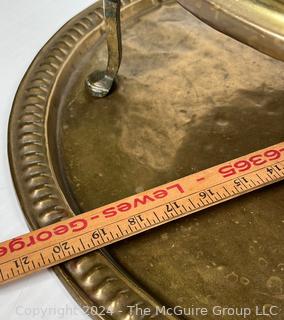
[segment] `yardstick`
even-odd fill
[[[254,190],[284,179],[284,142],[275,145],[174,181],[113,203],[39,229],[4,242],[0,244],[0,285],[52,266],[94,250],[176,219],[180,218],[236,197]]]

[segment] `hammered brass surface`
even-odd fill
[[[122,15],[125,49],[123,63],[117,86],[108,98],[100,100],[89,97],[83,82],[91,70],[104,68],[106,60],[102,4],[98,3],[80,13],[59,30],[41,50],[24,76],[14,101],[9,127],[9,159],[16,190],[25,215],[32,228],[38,228],[67,218],[83,211],[246,153],[283,140],[283,64],[238,43],[204,25],[174,4],[144,0],[123,2]],[[141,316],[131,313],[127,306],[136,304],[152,309],[147,319],[174,319],[178,317],[157,315],[153,312],[158,305],[207,306],[210,314],[212,305],[254,306],[258,304],[283,306],[283,190],[282,183],[244,197],[120,243],[106,250],[99,250],[57,266],[55,270],[66,287],[82,307],[103,307],[108,313],[101,316],[91,313],[93,319],[140,320]],[[186,318],[197,319],[201,317],[187,315]],[[273,319],[282,320],[282,314]],[[225,315],[221,319],[233,319]],[[254,313],[250,318],[257,319]]]
[[[81,56],[89,52],[89,47],[94,48],[103,38],[105,31],[102,12],[102,3],[99,1],[83,11],[66,23],[46,44],[34,59],[21,82],[15,97],[9,121],[8,139],[9,159],[12,175],[18,197],[25,216],[31,228],[36,229],[72,217],[77,212],[77,208],[68,191],[65,174],[62,168],[62,161],[58,146],[59,142],[57,133],[60,129],[60,99],[64,103],[64,92],[68,91],[68,84],[72,77],[76,78],[77,63]],[[148,310],[147,319],[162,319],[173,320],[177,317],[170,315],[159,315],[155,313],[155,308],[161,306],[160,302],[133,282],[129,276],[117,264],[112,257],[103,250],[96,251],[66,262],[53,268],[62,282],[75,299],[93,319],[124,320],[140,320],[141,316],[132,312],[127,306],[137,305]],[[122,4],[122,18],[124,23],[144,12],[160,7],[164,3],[156,3],[146,0],[136,0]]]
[[[73,66],[65,76],[64,89],[57,93],[62,112],[59,124],[60,157],[64,164],[63,169],[74,198],[81,211],[88,210],[233,158],[284,140],[284,116],[283,63],[272,59],[215,31],[196,19],[176,4],[168,4],[133,21],[123,31],[123,42],[124,54],[117,85],[112,94],[103,99],[96,99],[89,96],[84,87],[84,80],[91,69],[105,65],[106,52],[102,43],[97,47],[88,46],[88,55],[84,50],[72,64],[77,66],[75,74]],[[269,305],[284,306],[283,280],[284,268],[283,237],[284,215],[284,191],[283,182],[272,186],[167,225],[109,247],[109,253],[137,282],[160,301],[168,305],[190,306],[211,308],[216,305],[254,308],[258,305]],[[283,319],[283,313],[272,318],[276,320]],[[232,319],[231,315],[224,315],[221,319]],[[250,319],[262,319],[253,314]],[[196,315],[185,318],[199,319]]]

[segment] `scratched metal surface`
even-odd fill
[[[100,67],[104,65],[106,53],[102,45],[81,59],[76,75],[69,81],[61,102],[63,109],[60,134],[61,152],[69,185],[76,201],[82,211],[97,207],[233,158],[284,140],[284,115],[283,64],[229,38],[202,23],[175,4],[169,4],[144,16],[123,30],[123,59],[117,86],[111,95],[103,99],[90,98],[84,89],[83,79],[94,65]],[[197,215],[188,217],[111,246],[108,250],[114,259],[147,291],[167,305],[204,306],[210,309],[215,305],[230,306],[283,305],[284,294],[283,290],[284,256],[283,252],[284,200],[284,187],[281,183],[207,210]],[[274,319],[283,319],[278,315]]]
[[[101,3],[96,4],[85,10],[65,25],[44,47],[35,59],[26,74],[17,93],[10,118],[9,137],[9,151],[11,170],[21,205],[32,228],[38,228],[69,217],[77,213],[96,207],[283,140],[284,101],[283,82],[283,63],[267,57],[209,28],[175,4],[140,0],[123,4],[123,21],[124,57],[116,88],[110,96],[100,100],[92,98],[86,92],[84,82],[90,71],[105,66],[106,54],[104,46]],[[283,306],[283,220],[284,191],[282,183],[143,234],[110,247],[67,262],[54,269],[64,284],[81,306],[101,306],[112,313],[102,319],[139,320],[140,316],[131,314],[127,306],[135,304],[151,308],[151,319],[177,319],[170,316],[155,316],[154,307],[160,305],[210,308],[215,305],[254,306],[258,304]],[[273,318],[280,320],[282,315]]]

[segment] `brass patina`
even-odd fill
[[[277,59],[284,60],[284,5],[283,0],[225,0],[177,0],[183,7],[210,25],[226,34]],[[95,70],[86,80],[86,85],[91,95],[97,97],[104,97],[110,92],[121,63],[122,49],[120,18],[120,0],[104,0],[104,18],[107,36],[108,60],[106,70]]]
[[[234,38],[271,56],[284,61],[284,4],[283,0],[194,0],[177,0],[181,5],[202,20],[218,30],[227,34]]]
[[[105,33],[101,3],[93,5],[68,22],[44,47],[31,65],[18,90],[11,115],[9,131],[9,150],[11,169],[20,202],[31,227],[37,228],[85,211],[284,140],[284,115],[283,64],[206,26],[175,3],[141,0],[123,4],[122,12],[123,58],[117,81],[109,95],[104,98],[93,98],[86,89],[85,80],[93,70],[103,70],[108,57],[105,45]],[[195,315],[171,316],[155,315],[156,306],[207,307],[211,320],[213,306],[251,307],[275,305],[283,308],[283,275],[284,271],[283,234],[284,187],[282,182],[272,186],[132,238],[60,265],[54,269],[79,304],[102,307],[109,311],[101,319],[142,319],[138,314],[132,314],[129,306],[137,304],[150,308],[153,319],[201,319]],[[280,313],[272,319],[279,320],[284,316]],[[249,319],[262,319],[253,313]],[[225,315],[221,319],[231,320],[233,316]]]

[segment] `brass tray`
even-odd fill
[[[36,57],[21,83],[14,102],[9,125],[9,154],[12,173],[20,203],[31,228],[38,228],[205,168],[284,140],[284,114],[283,63],[266,56],[210,28],[189,14],[176,3],[144,0],[123,3],[122,20],[124,54],[117,84],[110,95],[102,99],[90,97],[85,87],[85,79],[92,69],[103,69],[106,63],[105,35],[101,3],[93,5],[75,17],[53,36]],[[130,305],[150,309],[150,314],[144,318],[171,319],[201,319],[194,313],[200,306],[208,309],[208,319],[221,318],[212,314],[214,307],[249,307],[252,311],[250,319],[261,319],[255,315],[255,307],[283,306],[283,276],[284,270],[283,233],[284,186],[280,183],[205,211],[200,214],[180,220],[63,264],[54,269],[66,287],[81,306],[88,307],[91,316],[97,319],[143,319]],[[158,314],[157,307],[182,306],[182,315]],[[273,319],[280,320],[284,314],[279,312]],[[222,319],[233,319],[223,311]]]

